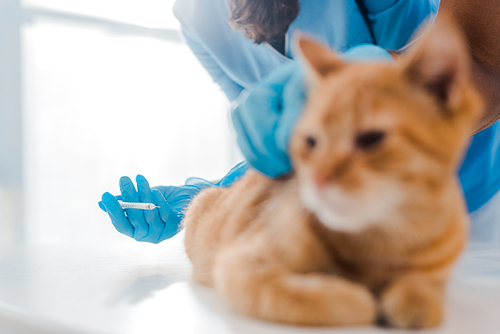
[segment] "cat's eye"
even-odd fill
[[[312,136],[308,135],[310,136],[307,136],[305,140],[306,142],[307,147],[310,149],[314,148],[315,147],[317,142],[316,143],[316,138]]]
[[[382,131],[373,130],[371,131],[367,131],[359,133],[356,137],[355,142],[356,147],[363,150],[368,150],[373,148],[377,146],[382,142],[385,137],[386,134]]]

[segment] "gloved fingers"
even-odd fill
[[[145,237],[138,241],[153,243],[155,244],[161,242],[160,238],[164,231],[165,223],[160,220],[162,219],[158,218],[159,219],[153,223],[155,224],[151,224],[149,234]]]
[[[253,167],[265,174],[272,177],[279,175],[281,171],[280,161],[287,152],[279,152],[276,141],[275,132],[282,115],[283,103],[283,87],[279,90],[274,90],[264,87],[260,83],[246,93],[242,94],[240,103],[237,107],[233,109],[231,114],[234,126],[237,133],[237,141],[244,156]],[[274,169],[274,166],[278,166],[279,171]]]
[[[283,112],[287,113],[282,115],[284,119],[289,117],[296,118],[301,114],[305,104],[306,98],[306,94],[308,89],[303,69],[298,69],[296,73],[292,76],[284,88],[283,93]],[[297,113],[292,113],[288,112],[288,108]]]
[[[260,82],[259,85],[263,85],[268,87],[273,90],[278,91],[282,90],[285,84],[295,72],[298,66],[296,62],[289,62],[279,67],[273,71]]]
[[[134,226],[135,230],[135,234],[133,238],[139,241],[145,238],[149,233],[149,224],[145,220],[143,210],[135,209],[125,209],[125,211],[130,223]],[[132,181],[128,177],[124,176],[120,178],[119,183],[123,201],[128,202],[140,202],[139,196]]]
[[[102,202],[98,205],[103,205],[111,220],[116,230],[121,233],[129,237],[134,237],[135,231],[134,227],[130,223],[128,219],[120,205],[117,200],[114,196],[107,192],[102,195]]]
[[[132,181],[129,177],[125,176],[122,176],[119,181],[119,183],[121,194],[123,201],[128,202],[139,202],[139,196],[134,185]]]
[[[98,204],[101,210],[104,210],[102,211],[107,212],[106,208],[103,201],[99,201]],[[116,200],[122,200],[121,196],[114,196]]]
[[[155,198],[155,202],[157,206],[161,206],[158,209],[160,216],[162,220],[165,224],[163,231],[159,238],[158,242],[169,238],[175,235],[179,229],[180,221],[181,223],[181,218],[172,209],[165,199],[160,191],[154,189],[152,192]]]
[[[235,183],[237,181],[246,174],[246,173],[250,167],[250,166],[246,161],[242,161],[236,165],[220,180],[215,184],[215,186],[222,187],[228,187]]]
[[[281,152],[277,149],[274,137],[267,140],[267,144],[265,145],[261,142],[260,146],[257,146],[258,140],[254,140],[247,132],[247,130],[239,119],[240,115],[234,112],[232,115],[235,129],[237,133],[237,141],[241,151],[245,158],[251,166],[260,172],[272,178],[277,177],[290,170],[290,162],[286,152]],[[267,136],[273,137],[275,131],[271,129],[271,133]]]
[[[237,142],[241,152],[245,158],[254,168],[263,173],[266,174],[266,168],[262,168],[261,164],[262,158],[260,152],[256,150],[252,142],[252,139],[249,137],[241,119],[241,114],[234,109],[231,115],[233,125],[237,134]]]
[[[288,148],[290,137],[294,130],[295,126],[303,111],[306,101],[306,85],[303,71],[302,69],[297,71],[290,79],[283,91],[283,110],[282,117],[279,119],[275,134],[276,145],[279,151],[284,152],[288,152]]]
[[[160,237],[163,232],[165,227],[165,223],[161,219],[157,208],[153,210],[147,210],[143,212],[144,217],[146,221],[149,225],[149,233],[146,238],[142,241],[157,243]],[[136,180],[137,184],[137,188],[140,200],[143,203],[152,203],[157,205],[148,182],[145,177],[141,175],[137,175]]]
[[[152,191],[153,195],[154,196],[156,205],[159,206],[158,211],[162,221],[168,224],[169,221],[175,220],[179,217],[178,216],[168,203],[161,193],[161,192],[156,189]]]
[[[273,91],[264,87],[256,86],[251,89],[250,93],[239,106],[235,108],[234,112],[239,113],[241,123],[245,128],[248,135],[254,142],[257,149],[265,148],[268,139],[272,137],[277,123],[282,111],[282,92]]]
[[[140,201],[144,203],[149,202],[149,203],[153,203],[153,196],[148,182],[146,178],[140,174],[136,176],[137,190],[138,196]]]
[[[342,60],[350,62],[362,61],[369,62],[394,62],[393,58],[389,52],[380,46],[368,43],[363,44],[359,44],[348,49],[341,57]]]
[[[137,175],[136,179],[138,195],[139,197],[139,201],[143,203],[156,203],[153,196],[148,182],[146,178],[141,175]],[[157,210],[145,210],[143,214],[147,223],[151,225],[155,220],[159,220],[160,218]]]

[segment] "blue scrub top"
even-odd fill
[[[243,89],[259,81],[273,70],[294,58],[293,50],[287,42],[284,56],[266,43],[259,45],[248,39],[239,31],[233,31],[228,23],[229,17],[228,0],[177,0],[174,7],[174,14],[181,24],[183,35],[187,43],[202,64],[231,101],[237,97]],[[355,0],[299,0],[300,4],[299,14],[289,27],[286,38],[288,42],[293,41],[293,35],[299,31],[311,36],[338,51],[343,52],[355,45],[366,43],[376,44],[388,50],[399,50],[405,46],[416,29],[425,18],[434,19],[439,7],[439,0],[364,0],[374,37],[374,41]],[[464,191],[469,211],[475,211],[490,199],[500,189],[500,128],[497,123],[473,136],[470,147],[458,174]]]
[[[285,57],[265,42],[258,45],[238,31],[234,31],[228,24],[230,14],[227,0],[177,0],[174,6],[174,14],[181,24],[182,32],[187,43],[214,80],[222,89],[231,102],[237,97],[243,89],[260,80],[277,67],[293,59],[293,48],[286,46]],[[439,0],[364,0],[375,39],[373,40],[355,0],[299,0],[300,4],[299,14],[289,27],[286,38],[288,42],[293,42],[293,36],[299,31],[311,36],[338,51],[343,52],[355,45],[366,43],[373,43],[389,50],[397,50],[404,47],[419,24],[430,15],[435,16],[439,6]]]
[[[466,199],[469,212],[477,210],[496,194],[500,188],[500,131],[499,120],[497,122],[473,136],[471,143],[458,174]]]

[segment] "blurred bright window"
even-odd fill
[[[221,177],[238,159],[231,135],[228,117],[228,101],[178,36],[179,25],[172,13],[173,0],[28,0],[21,3],[21,79],[24,128],[26,235],[32,241],[122,238],[113,228],[107,216],[96,205],[105,190],[118,194],[118,181],[121,176],[142,174],[154,185],[182,184],[187,177],[198,176],[213,180]]]

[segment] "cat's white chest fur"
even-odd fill
[[[305,207],[314,213],[323,224],[331,229],[348,232],[358,232],[369,226],[389,220],[388,218],[395,214],[396,209],[403,199],[402,192],[395,186],[381,183],[377,185],[372,185],[372,190],[368,189],[360,194],[352,194],[345,191],[338,186],[332,185],[328,185],[319,189],[313,182],[303,182],[300,186],[300,197],[302,202]]]

